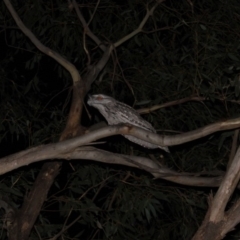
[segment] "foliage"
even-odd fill
[[[239,39],[240,25],[240,4],[238,0],[221,1],[211,0],[195,1],[193,7],[186,1],[177,1],[167,0],[160,5],[144,27],[144,31],[117,48],[101,76],[92,87],[92,93],[104,93],[137,108],[155,105],[191,96],[204,96],[207,101],[197,102],[189,102],[156,111],[144,117],[158,129],[168,134],[186,132],[226,118],[231,118],[239,115],[240,91],[239,77],[240,71],[240,43]],[[33,230],[31,239],[48,238],[52,237],[79,216],[78,221],[62,234],[66,239],[190,239],[203,219],[207,208],[206,196],[210,193],[210,189],[184,187],[161,180],[155,180],[144,172],[119,166],[115,167],[81,161],[72,163],[73,169],[68,163],[64,163],[61,173],[57,178]],[[5,46],[1,53],[0,76],[0,140],[3,156],[32,146],[57,140],[66,120],[69,104],[71,79],[68,73],[54,61],[40,53],[18,29],[3,3],[0,3],[0,20],[3,31],[0,32],[1,45]],[[77,67],[81,74],[87,71],[87,59],[83,46],[83,29],[74,11],[68,6],[66,1],[27,0],[29,1],[11,1],[23,21],[44,44],[63,55]],[[223,132],[186,144],[171,148],[171,154],[162,156],[160,151],[146,150],[131,143],[119,136],[114,137],[101,147],[123,153],[147,156],[152,153],[162,163],[180,171],[198,172],[204,170],[225,170],[231,145],[232,132]],[[105,0],[100,2],[89,28],[104,42],[115,42],[136,29],[146,12],[146,5],[152,6],[154,2]],[[38,163],[2,176],[0,184],[0,195],[10,199],[16,209],[22,204],[23,198],[34,182],[41,165]],[[97,1],[79,1],[79,7],[88,21],[96,6]],[[86,36],[86,44],[93,63],[99,59],[101,50]],[[99,113],[89,109],[94,119],[90,121],[85,111],[81,122],[87,126],[102,119]],[[234,233],[234,237],[240,237],[238,228]],[[3,229],[1,239],[5,239]]]

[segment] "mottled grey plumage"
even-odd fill
[[[107,121],[109,125],[114,125],[124,123],[130,124],[134,126],[136,126],[146,130],[150,132],[156,133],[156,131],[150,123],[146,121],[140,116],[138,112],[129,106],[114,99],[114,98],[102,94],[99,94],[95,95],[90,95],[87,103],[91,106],[97,108]],[[152,149],[158,148],[162,149],[167,152],[169,152],[168,148],[166,147],[160,146],[150,143],[129,135],[124,135],[124,137],[131,141],[136,143],[144,147]]]

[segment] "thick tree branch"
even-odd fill
[[[230,209],[226,212],[225,217],[225,226],[221,233],[222,236],[225,236],[229,231],[233,230],[236,225],[240,223],[240,213],[239,215],[240,209],[240,200],[238,199]]]
[[[213,177],[197,177],[196,178],[196,173],[179,173],[165,167],[161,167],[150,159],[142,157],[136,156],[129,156],[121,154],[117,154],[105,151],[91,147],[79,147],[75,149],[62,149],[61,146],[63,142],[36,147],[34,151],[25,150],[25,154],[21,153],[8,156],[8,159],[0,159],[1,163],[1,170],[6,169],[10,167],[19,167],[35,162],[51,158],[54,159],[77,160],[81,159],[88,160],[94,160],[100,162],[111,164],[123,165],[138,168],[144,170],[152,174],[155,178],[159,178],[163,179],[180,184],[191,186],[202,186],[215,187],[220,185],[223,176]],[[198,173],[199,176],[202,173]]]
[[[230,198],[238,183],[240,178],[240,148],[239,146],[236,154],[231,165],[227,171],[216,194],[213,199],[210,203],[209,209],[201,226],[198,230],[193,239],[199,240],[200,239],[223,239],[225,235],[237,225],[240,221],[239,213],[240,207],[240,203],[239,199],[227,212],[225,212],[227,203],[228,203]]]
[[[82,107],[82,102],[85,95],[85,88],[84,83],[81,78],[75,66],[56,52],[50,49],[41,43],[31,31],[26,27],[17,14],[9,0],[4,0],[5,3],[8,9],[15,21],[18,26],[21,30],[31,41],[39,50],[50,57],[54,59],[60,64],[67,70],[69,71],[73,80],[73,96],[72,103],[70,111],[68,118],[67,127],[61,138],[61,139],[65,139],[69,134],[69,132],[73,130],[75,131],[75,135],[77,135],[76,130],[79,124],[81,115]]]
[[[239,130],[240,129],[236,129],[234,132],[232,145],[230,154],[229,159],[228,165],[227,166],[227,170],[231,165],[233,160],[236,153],[236,151],[238,147]]]
[[[55,178],[59,171],[61,164],[60,162],[51,162],[45,164],[39,174],[31,190],[28,195],[25,199],[23,204],[17,215],[17,217],[11,227],[11,229],[9,232],[9,239],[27,239],[29,235],[33,225],[41,209],[42,205],[46,198],[48,192]],[[73,81],[73,87],[72,102],[66,126],[61,136],[60,141],[83,133],[82,129],[79,126],[82,110],[83,104],[83,100],[86,93],[84,83],[81,78],[75,66],[68,61],[57,53],[42,44],[36,37],[23,23],[19,17],[11,4],[9,0],[4,0],[7,7],[15,21],[18,26],[22,31],[32,42],[38,49],[47,55],[54,59],[66,69],[68,70],[72,77]]]
[[[169,137],[167,137],[167,140],[163,139],[164,145],[170,146],[177,145],[192,141],[209,135],[216,132],[239,128],[240,126],[240,118],[234,118],[236,119],[231,119],[229,120],[211,124],[201,128],[185,133],[173,137],[173,139],[169,139]]]
[[[209,125],[205,127],[186,133],[175,136],[162,136],[157,134],[151,133],[139,128],[131,126],[123,126],[119,125],[115,126],[108,126],[88,133],[82,136],[60,142],[59,143],[44,145],[15,154],[0,159],[1,164],[0,173],[1,175],[12,170],[31,163],[37,161],[45,160],[50,158],[52,159],[57,158],[61,158],[62,154],[66,154],[67,152],[71,152],[80,146],[86,145],[92,142],[105,137],[114,135],[118,134],[125,135],[131,135],[142,139],[143,140],[156,144],[168,146],[169,145],[175,145],[198,139],[199,138],[208,135],[217,131],[220,131],[232,129],[240,127],[240,118],[230,120]]]
[[[89,134],[94,134],[92,135],[85,134],[86,140],[92,138],[96,140],[101,138],[100,137],[104,137],[116,134],[131,135],[146,141],[157,145],[166,146],[173,146],[178,145],[198,139],[209,135],[216,132],[221,131],[239,128],[240,126],[240,118],[236,118],[229,120],[211,124],[201,128],[174,136],[166,136],[151,133],[139,128],[131,126],[126,127],[116,126],[108,126],[110,127],[100,129]],[[92,136],[95,135],[96,138]]]
[[[89,66],[89,70],[85,76],[84,75],[83,79],[86,84],[86,92],[88,92],[91,88],[92,83],[95,81],[99,74],[103,69],[108,61],[113,48],[111,44],[109,47],[107,47],[98,63],[92,66]]]
[[[212,203],[211,213],[209,219],[212,222],[218,222],[218,221],[223,219],[224,214],[227,203],[229,200],[239,181],[240,177],[240,147],[238,147],[238,149],[232,163],[227,172],[216,194]]]
[[[194,173],[179,173],[170,169],[166,167],[159,167],[155,162],[150,159],[142,157],[136,156],[128,156],[120,154],[117,154],[90,147],[81,147],[75,151],[74,151],[65,155],[63,153],[62,157],[66,159],[78,159],[93,160],[110,164],[118,164],[138,168],[146,171],[152,174],[155,178],[159,178],[163,179],[180,184],[190,186],[202,186],[215,187],[219,186],[222,180],[222,176],[214,177],[196,177]]]

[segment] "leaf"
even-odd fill
[[[138,106],[145,105],[151,102],[151,100],[143,100],[138,102],[134,105],[140,105]]]
[[[96,223],[97,223],[97,227],[101,229],[103,229],[103,228],[100,222],[97,220]]]
[[[232,53],[228,53],[229,58],[230,58],[235,61],[239,62],[239,58],[234,54]]]
[[[200,25],[201,29],[205,31],[207,29],[205,25],[201,24]]]
[[[154,217],[157,217],[157,214],[155,209],[153,205],[150,203],[148,206],[149,209]]]
[[[146,208],[144,209],[145,213],[148,223],[150,223],[151,217],[151,215],[148,209]]]

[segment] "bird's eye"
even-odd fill
[[[98,96],[97,99],[97,100],[101,101],[103,99],[102,96]]]

